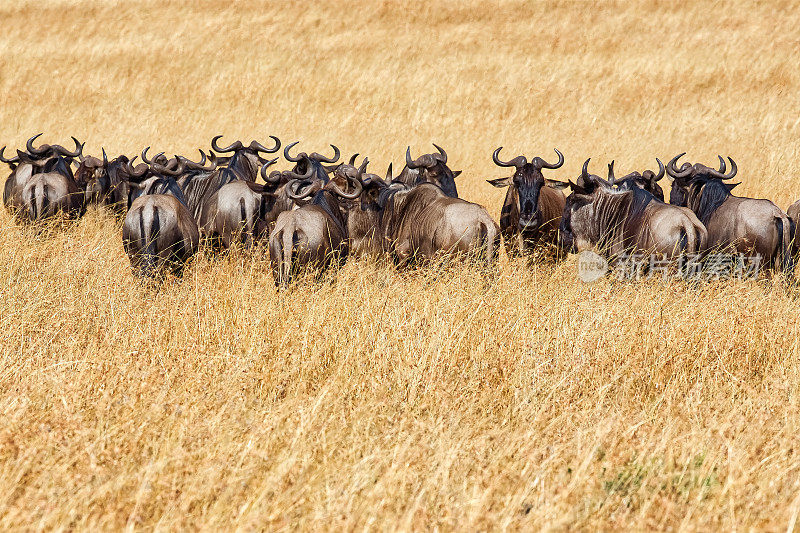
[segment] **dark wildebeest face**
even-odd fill
[[[542,223],[539,205],[539,198],[542,188],[546,184],[559,189],[567,188],[568,184],[553,180],[545,179],[541,171],[543,169],[558,169],[564,164],[564,156],[556,149],[558,160],[555,164],[549,164],[539,157],[535,157],[529,163],[525,156],[521,155],[507,162],[499,159],[500,146],[493,154],[493,162],[500,167],[515,167],[516,171],[512,177],[502,178],[487,181],[497,188],[509,187],[509,194],[517,196],[519,216],[517,223],[518,229],[523,231],[537,228]]]
[[[614,179],[612,169],[609,180],[621,189],[630,190],[635,187],[649,192],[659,200],[664,201],[664,194],[662,189],[657,182],[663,178],[665,174],[665,168],[662,162],[656,157],[659,168],[658,174],[651,170],[646,170],[642,173],[635,171],[618,179]]]
[[[731,165],[731,171],[726,174],[726,164],[722,156],[718,156],[720,163],[719,170],[697,163],[693,165],[685,161],[679,170],[676,166],[677,160],[685,154],[685,152],[673,158],[666,166],[666,171],[673,179],[669,203],[683,207],[688,207],[690,190],[712,179],[728,180],[734,177],[738,170],[735,162],[729,157]],[[726,184],[726,188],[730,191],[739,184]]]
[[[423,155],[413,161],[410,152],[410,147],[407,148],[406,157],[406,166],[397,179],[410,186],[425,182],[432,183],[440,187],[447,196],[457,198],[458,194],[455,179],[462,171],[452,171],[447,165],[447,154],[439,145],[433,144],[439,153]]]
[[[90,156],[82,158],[80,163],[75,173],[75,180],[79,186],[85,191],[85,201],[87,205],[91,203],[98,204],[106,204],[111,193],[112,185],[108,170],[109,168],[109,162],[105,150],[102,150],[103,160]],[[125,162],[127,162],[127,158],[123,156]]]

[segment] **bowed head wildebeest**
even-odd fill
[[[523,154],[507,162],[502,161],[499,157],[502,146],[493,152],[493,162],[500,167],[515,167],[513,176],[486,181],[497,188],[509,187],[501,211],[500,226],[507,252],[511,255],[529,252],[541,245],[552,245],[552,249],[557,249],[558,239],[558,231],[565,204],[565,197],[561,190],[567,187],[569,183],[543,178],[542,169],[558,169],[564,164],[564,156],[556,149],[559,161],[551,164],[536,156],[529,162]]]
[[[728,173],[725,162],[719,155],[720,166],[717,170],[699,163],[692,164],[684,163],[679,170],[675,165],[684,152],[675,157],[667,164],[666,171],[673,179],[669,203],[690,208],[708,230],[708,249],[723,252],[733,252],[751,255],[759,254],[765,267],[774,271],[782,271],[788,274],[793,271],[793,260],[791,250],[791,222],[785,213],[769,200],[733,196],[731,191],[737,184],[728,183],[738,172],[737,164],[728,156],[732,168]]]
[[[433,144],[439,153],[422,155],[415,160],[411,158],[410,147],[407,147],[406,156],[406,164],[395,180],[411,187],[425,182],[437,185],[448,197],[457,198],[458,194],[455,179],[460,175],[462,171],[453,171],[447,166],[448,157],[446,152],[439,145]]]
[[[672,261],[689,254],[698,254],[705,248],[706,230],[698,220],[681,208],[664,203],[647,191],[638,187],[622,188],[615,187],[613,176],[613,162],[609,167],[609,181],[588,173],[588,158],[577,183],[569,182],[572,192],[567,198],[560,229],[561,244],[568,251],[575,253],[596,248],[608,257],[616,259],[626,253],[639,253],[652,254],[662,259]]]
[[[76,149],[72,152],[61,146],[44,144],[37,147],[33,147],[33,142],[41,133],[27,140],[26,151],[17,150],[17,156],[8,159],[4,155],[4,146],[0,151],[0,159],[11,167],[12,171],[5,183],[3,195],[4,205],[19,219],[34,222],[46,219],[60,214],[72,218],[81,216],[85,210],[84,193],[75,179],[71,166],[75,159],[82,155],[83,145],[72,136]]]
[[[325,183],[318,178],[295,179],[286,184],[291,200],[300,201],[312,197],[311,202],[297,209],[281,212],[269,237],[269,250],[276,285],[287,285],[301,268],[315,267],[323,270],[332,265],[342,264],[348,253],[347,210],[344,203],[354,201],[362,191],[361,178],[369,161],[365,158],[361,166],[357,168],[351,165],[339,165],[334,172],[334,177]],[[352,192],[345,191],[352,186]]]
[[[401,266],[425,262],[451,256],[473,257],[487,266],[494,264],[497,258],[500,241],[500,229],[483,206],[449,196],[436,184],[425,182],[412,186],[392,179],[390,166],[385,180],[373,174],[362,177],[363,190],[359,202],[347,203],[349,234],[354,253],[360,255],[375,255],[388,254]]]

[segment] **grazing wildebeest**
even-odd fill
[[[441,188],[432,183],[422,183],[411,187],[399,181],[391,181],[391,165],[385,181],[374,174],[363,178],[363,190],[360,201],[348,204],[348,226],[354,254],[371,255],[388,253],[398,264],[403,265],[431,260],[448,255],[460,255],[473,256],[491,266],[496,260],[500,243],[500,229],[483,206],[446,195]]]
[[[409,186],[413,186],[424,182],[435,184],[449,197],[457,198],[458,194],[455,179],[462,171],[452,171],[447,165],[448,155],[439,145],[433,144],[439,153],[433,154],[425,154],[413,161],[410,152],[410,147],[407,147],[406,158],[406,165],[395,180]]]
[[[511,255],[528,252],[541,245],[551,245],[554,250],[558,243],[558,230],[565,204],[565,197],[561,190],[567,187],[568,183],[544,178],[541,169],[558,169],[564,164],[563,155],[556,149],[559,160],[551,165],[539,157],[534,157],[529,163],[525,156],[521,155],[507,162],[498,159],[501,146],[493,152],[493,162],[500,167],[512,167],[516,169],[513,176],[486,181],[498,188],[508,187],[501,213],[500,226],[507,252]]]
[[[320,179],[309,178],[293,180],[287,184],[290,198],[298,202],[313,195],[312,202],[297,209],[281,212],[269,237],[269,248],[275,282],[279,285],[289,284],[299,268],[311,266],[323,269],[343,262],[348,252],[347,229],[347,212],[341,201],[349,201],[358,197],[362,189],[361,178],[369,162],[366,158],[358,169],[350,165],[340,165],[334,172],[334,178],[323,184]],[[346,192],[340,186],[352,185],[354,191]]]
[[[12,172],[6,181],[3,196],[4,204],[20,219],[33,222],[45,219],[60,214],[70,217],[78,217],[84,213],[83,191],[75,180],[71,166],[73,159],[82,155],[83,145],[73,137],[76,147],[76,151],[70,151],[59,145],[50,145],[44,144],[37,148],[33,146],[33,142],[41,133],[27,140],[25,153],[18,150],[15,158],[10,159],[3,157],[4,147],[0,151],[0,159],[11,166]]]
[[[340,150],[333,144],[329,145],[334,149],[334,155],[331,157],[327,157],[315,152],[308,154],[302,152],[295,156],[290,155],[289,150],[300,142],[297,141],[288,145],[284,149],[284,156],[286,160],[295,163],[292,172],[299,175],[304,175],[313,174],[313,178],[320,180],[323,184],[328,182],[328,174],[333,171],[336,167],[335,163],[339,160],[340,154]],[[330,163],[330,166],[323,165],[323,163]]]
[[[765,268],[789,274],[793,271],[793,260],[791,252],[791,222],[785,213],[769,200],[733,196],[731,190],[737,185],[724,182],[737,174],[737,164],[728,156],[732,169],[725,174],[726,166],[722,157],[718,156],[721,163],[719,170],[711,168],[699,163],[694,164],[684,163],[679,171],[676,167],[676,162],[684,153],[672,158],[665,168],[673,180],[669,203],[690,208],[708,229],[708,249],[723,252],[736,252],[750,255],[757,254],[763,259]]]
[[[706,232],[702,224],[683,209],[662,202],[649,192],[638,187],[621,189],[615,188],[613,182],[588,174],[588,159],[577,183],[569,182],[572,192],[567,198],[560,229],[561,244],[566,250],[574,253],[596,248],[608,257],[617,258],[626,252],[653,254],[661,259],[674,260],[682,256],[701,252],[704,248]],[[609,178],[613,180],[613,167],[609,164]]]
[[[167,194],[148,194],[139,197],[133,202],[124,219],[122,236],[124,248],[137,275],[141,277],[153,278],[166,271],[180,275],[187,260],[197,252],[199,244],[199,232],[196,224],[186,206],[178,197]]]
[[[625,189],[629,189],[636,187],[643,189],[649,192],[658,199],[663,202],[665,199],[663,191],[657,182],[663,178],[665,174],[665,168],[660,159],[656,158],[659,168],[658,174],[651,170],[646,170],[642,173],[635,171],[613,181],[620,188]]]

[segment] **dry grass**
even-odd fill
[[[783,529],[794,527],[800,507],[800,355],[797,294],[760,282],[724,282],[693,288],[679,283],[581,284],[572,261],[557,267],[503,262],[495,278],[487,281],[472,267],[403,273],[355,261],[324,282],[276,292],[263,256],[196,260],[182,282],[153,293],[136,285],[121,246],[119,224],[103,212],[91,211],[79,224],[38,235],[0,215],[0,529],[461,529]],[[0,143],[17,146],[34,132],[47,131],[46,140],[87,139],[87,151],[136,152],[145,146],[187,154],[218,133],[247,140],[273,134],[320,151],[330,142],[369,155],[375,172],[400,161],[408,143],[416,155],[436,141],[447,148],[465,198],[486,204],[497,217],[503,193],[482,180],[503,175],[489,160],[492,148],[547,157],[557,145],[568,161],[553,177],[575,177],[589,155],[599,171],[614,157],[620,174],[687,149],[690,160],[715,161],[717,153],[730,154],[740,163],[741,192],[771,198],[784,208],[800,194],[799,10],[795,2],[448,2],[410,4],[396,0],[283,4],[258,1],[9,1],[0,6]]]

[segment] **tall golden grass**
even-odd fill
[[[181,281],[152,291],[133,280],[121,243],[119,222],[103,211],[92,210],[79,222],[37,233],[0,214],[0,529],[372,529],[391,530],[562,529],[778,530],[795,528],[800,508],[800,354],[797,292],[767,282],[669,283],[581,283],[573,259],[557,266],[504,260],[489,279],[471,266],[405,272],[357,260],[322,280],[277,292],[264,253],[197,258]],[[135,154],[145,146],[188,155],[221,132],[227,138],[301,140],[301,149],[323,151],[330,142],[369,156],[375,173],[401,161],[407,144],[419,155],[436,142],[447,148],[463,197],[486,205],[496,217],[504,194],[482,181],[506,173],[491,163],[492,149],[549,157],[557,146],[568,160],[551,178],[574,178],[587,156],[599,171],[616,158],[618,174],[655,166],[655,161],[687,150],[692,161],[715,161],[719,152],[739,163],[742,194],[770,198],[783,208],[800,195],[799,7],[794,1],[460,2],[353,1],[349,2],[9,0],[0,6],[0,144],[18,147],[33,133],[46,131],[45,142],[87,139],[86,151]]]

